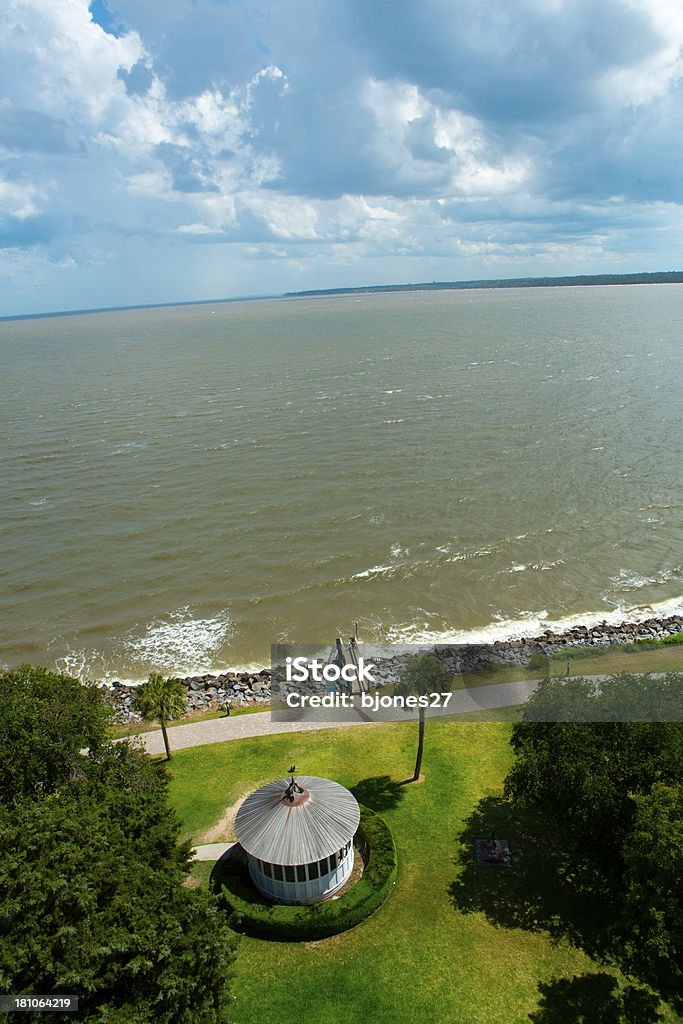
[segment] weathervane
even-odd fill
[[[296,766],[292,765],[288,770],[288,774],[291,776],[289,784],[284,794],[283,799],[288,800],[290,803],[294,802],[296,795],[301,795],[306,791],[299,785],[294,777],[294,773],[296,772]]]

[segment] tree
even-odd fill
[[[167,800],[168,781],[164,767],[153,762],[129,743],[107,743],[103,731],[89,730],[95,741],[87,754],[69,751],[50,774],[49,786],[14,786],[11,801],[0,802],[0,992],[79,994],[79,1020],[92,1024],[218,1024],[225,1019],[226,987],[236,943],[213,895],[185,887],[190,844],[178,845],[179,823]],[[0,741],[0,764],[9,763],[13,751],[27,750],[34,738],[42,751],[61,748],[66,735],[76,744],[84,721],[90,723],[90,690],[71,679],[63,715],[42,716],[40,694],[48,672],[24,668],[12,685],[3,679],[19,735],[4,729]],[[35,1013],[28,1020],[42,1020],[43,1014]]]
[[[683,770],[683,729],[677,720],[651,721],[645,716],[652,714],[667,717],[675,710],[682,688],[680,675],[671,674],[658,680],[623,674],[601,681],[599,691],[589,679],[546,680],[523,710],[525,721],[514,726],[511,741],[517,757],[505,783],[506,794],[519,804],[530,803],[544,812],[575,844],[590,850],[592,859],[602,856],[606,866],[618,867],[624,840],[630,829],[636,807],[633,796],[648,793],[655,781],[678,781]],[[617,719],[617,713],[632,720]]]
[[[528,806],[541,812],[547,833],[556,836],[571,864],[572,885],[583,899],[598,891],[606,892],[616,909],[609,922],[609,951],[622,966],[680,1004],[683,987],[683,790],[683,722],[672,719],[680,699],[681,675],[671,674],[655,680],[627,675],[600,681],[596,688],[594,681],[547,681],[523,713],[530,719],[514,726],[511,741],[516,757],[505,783],[505,793],[520,808]],[[632,720],[614,720],[616,714],[632,716]],[[558,715],[565,720],[550,720],[550,712]],[[663,720],[644,720],[649,715]]]
[[[152,672],[149,677],[148,682],[136,688],[133,698],[133,708],[145,721],[158,720],[160,724],[167,758],[169,762],[172,756],[169,744],[166,722],[182,716],[186,709],[186,691],[183,683],[179,679],[171,678],[164,678],[160,672]]]
[[[47,795],[55,791],[58,786],[82,773],[86,764],[80,751],[88,747],[94,753],[106,738],[106,729],[111,713],[101,688],[46,669],[24,665],[0,673],[0,802],[9,803],[30,796]]]
[[[442,663],[434,655],[419,655],[408,658],[400,674],[400,680],[396,685],[395,691],[397,695],[410,695],[425,698],[428,694],[445,692],[450,684],[448,674]],[[425,730],[425,705],[421,702],[418,706],[418,745],[414,773],[411,781],[419,781],[423,755]]]
[[[625,842],[623,853],[626,870],[624,912],[630,935],[627,947],[632,965],[637,969],[645,961],[652,980],[679,993],[683,992],[683,784],[671,785],[656,782],[648,794],[634,797],[636,809],[632,828]]]

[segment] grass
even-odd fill
[[[652,672],[683,672],[683,646],[679,645],[612,645],[570,648],[553,655],[539,667],[533,667],[501,664],[491,669],[454,676],[453,690],[521,680],[538,678],[546,673],[548,666],[552,676],[564,676],[566,672],[567,655],[570,659],[570,674],[574,676],[583,675],[607,675],[619,672],[643,673]]]
[[[160,727],[157,721],[149,722],[130,722],[111,725],[109,729],[109,737],[112,739],[132,737],[151,731],[157,731]],[[168,728],[225,717],[224,711],[208,710],[197,710],[188,713],[181,718],[166,723]],[[232,708],[230,717],[270,710],[270,704],[260,704]]]
[[[570,650],[570,670],[572,675],[585,675],[608,674],[620,672],[642,673],[653,672],[683,672],[683,646],[669,645],[656,646],[642,645],[642,649],[635,648],[625,649],[616,644],[605,648],[605,654],[589,657],[575,657]],[[553,674],[563,675],[566,668],[566,655],[559,655],[552,659]]]
[[[404,784],[413,769],[417,731],[415,723],[379,725],[263,737],[178,751],[170,767],[171,795],[188,837],[199,836],[219,819],[226,806],[262,782],[283,775],[292,763],[303,773],[330,776],[353,790],[358,799],[387,817],[400,855],[396,889],[375,915],[351,931],[319,943],[289,944],[242,938],[232,986],[232,1024],[438,1024],[553,1024],[559,1021],[620,1020],[614,1013],[624,978],[592,956],[599,931],[592,928],[606,908],[592,905],[584,921],[571,890],[558,881],[552,857],[542,860],[544,825],[517,819],[500,799],[502,784],[512,758],[509,723],[427,722],[423,784]],[[474,863],[473,839],[490,834],[509,839],[515,864],[511,870],[477,869]],[[594,1016],[572,1016],[571,1005],[587,998]],[[195,880],[205,882],[210,865],[194,866]],[[681,1019],[664,1009],[667,1024]],[[647,1024],[655,1018],[643,1015],[638,1024]]]

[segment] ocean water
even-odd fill
[[[176,673],[266,663],[273,642],[331,642],[359,620],[361,636],[370,640],[474,640],[532,633],[557,624],[662,614],[683,609],[683,361],[683,285],[379,294],[174,307],[0,323],[1,502],[0,663],[48,663],[85,676],[142,678],[153,668]]]

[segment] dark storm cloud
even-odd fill
[[[404,1],[367,4],[360,0],[347,0],[345,6],[349,30],[365,53],[370,72],[382,78],[398,77],[447,94],[457,106],[476,116],[495,122],[501,128],[526,125],[592,108],[597,82],[606,70],[637,62],[662,43],[646,14],[624,4],[621,0],[579,0],[561,4],[497,0],[483,4],[473,0],[429,0],[416,4]]]

